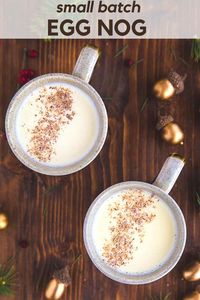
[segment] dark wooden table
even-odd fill
[[[109,118],[109,129],[106,142],[100,154],[90,165],[83,170],[70,176],[58,177],[50,177],[37,174],[23,166],[13,155],[6,141],[2,137],[0,143],[0,199],[1,209],[7,213],[10,220],[8,229],[0,232],[0,263],[5,262],[9,256],[14,256],[18,275],[18,285],[15,300],[43,300],[45,287],[53,271],[65,263],[82,254],[79,260],[72,268],[72,282],[63,299],[70,300],[145,300],[148,296],[171,292],[171,300],[182,299],[184,294],[196,286],[182,280],[181,271],[185,263],[198,255],[200,236],[200,211],[196,199],[196,192],[200,190],[200,113],[199,109],[200,87],[200,70],[198,64],[193,63],[190,58],[191,41],[183,40],[89,40],[53,40],[49,42],[34,40],[0,40],[0,115],[1,129],[4,130],[4,118],[8,104],[17,89],[18,74],[22,67],[23,47],[39,50],[39,58],[27,60],[26,67],[35,70],[37,75],[53,72],[62,72],[71,73],[80,50],[87,42],[101,48],[102,54],[94,73],[91,83],[104,99]],[[83,243],[82,225],[87,209],[98,194],[111,185],[124,180],[138,180],[152,182],[168,155],[173,152],[178,152],[186,157],[187,163],[171,194],[177,201],[184,213],[188,229],[187,245],[183,256],[175,269],[162,279],[152,284],[140,286],[129,286],[117,283],[107,278],[94,267],[85,250]],[[185,145],[171,146],[162,141],[155,129],[157,104],[151,98],[141,112],[142,104],[148,96],[153,83],[168,73],[172,68],[182,73],[187,72],[188,76],[184,93],[177,97],[172,103],[175,119],[185,132]],[[134,62],[144,59],[140,64],[127,68],[124,63],[126,58],[130,58]],[[115,54],[125,45],[129,46],[115,58]],[[28,241],[24,249],[21,241]]]

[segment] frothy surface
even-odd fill
[[[62,166],[71,164],[82,159],[91,149],[96,141],[99,127],[98,115],[94,105],[91,99],[85,92],[78,88],[68,84],[63,84],[56,83],[54,84],[48,84],[41,88],[34,90],[23,102],[19,110],[17,117],[17,122],[16,127],[18,139],[23,149],[35,160],[40,161],[40,163],[52,166]]]
[[[175,222],[168,206],[160,199],[150,193],[143,190],[135,189],[129,189],[122,192],[115,194],[102,204],[95,218],[92,234],[97,251],[101,258],[112,267],[124,273],[145,273],[154,270],[167,259],[173,249],[176,233]]]

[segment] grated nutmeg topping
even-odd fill
[[[42,108],[39,111],[39,117],[37,122],[34,128],[30,132],[31,137],[28,145],[27,146],[29,154],[36,158],[40,161],[45,162],[49,162],[53,154],[55,155],[54,145],[56,144],[60,132],[63,127],[68,124],[73,120],[75,113],[72,109],[73,100],[72,93],[68,88],[62,87],[51,86],[43,88],[39,91],[39,95],[36,101]]]
[[[109,209],[110,225],[109,230],[110,236],[109,240],[105,240],[102,254],[106,262],[113,267],[120,267],[126,264],[130,261],[134,259],[134,254],[138,249],[138,244],[143,243],[145,235],[145,225],[150,223],[154,220],[156,216],[155,211],[155,203],[159,201],[156,197],[141,190],[137,189],[130,189],[122,192],[122,197],[120,199],[116,200],[109,205]],[[114,220],[114,226],[113,224],[112,220]]]

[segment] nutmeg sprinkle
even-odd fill
[[[109,207],[110,226],[109,228],[110,238],[105,241],[102,254],[106,262],[113,267],[118,267],[122,266],[126,264],[130,261],[134,259],[134,254],[138,249],[138,242],[142,244],[145,236],[145,225],[150,223],[154,220],[156,216],[155,212],[156,204],[159,200],[155,196],[138,189],[129,189],[122,192],[120,199],[117,199],[110,204]]]
[[[47,162],[51,160],[51,156],[55,154],[54,146],[57,141],[60,132],[63,127],[68,124],[73,120],[75,113],[72,109],[73,100],[72,93],[68,88],[62,87],[51,86],[40,89],[38,98],[36,100],[40,108],[39,113],[34,116],[38,118],[38,120],[34,128],[30,131],[31,137],[29,143],[27,146],[29,154],[36,158],[40,161]]]

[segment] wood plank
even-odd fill
[[[14,157],[6,142],[0,141],[0,206],[9,214],[10,226],[6,231],[0,232],[0,262],[4,262],[10,256],[15,256],[19,285],[14,300],[44,300],[44,289],[54,268],[73,258],[67,252],[71,244],[75,255],[83,254],[80,261],[72,270],[72,284],[68,289],[63,299],[74,300],[125,300],[130,299],[145,300],[147,296],[162,292],[165,294],[171,291],[171,299],[180,299],[186,291],[190,290],[196,285],[187,283],[181,279],[181,270],[185,262],[196,256],[199,249],[200,230],[200,209],[197,204],[195,193],[200,190],[200,161],[199,157],[200,139],[199,103],[200,91],[197,82],[200,75],[198,66],[190,61],[190,40],[89,40],[90,44],[98,46],[101,50],[102,54],[93,76],[91,83],[103,98],[109,115],[109,130],[105,145],[100,154],[87,168],[70,176],[58,177],[50,177],[36,174],[25,167]],[[82,226],[87,209],[97,195],[112,184],[125,180],[138,180],[152,182],[167,156],[173,152],[178,152],[186,156],[187,164],[171,194],[177,201],[184,213],[188,228],[188,236],[186,250],[177,267],[162,279],[152,284],[141,286],[128,286],[114,282],[103,275],[95,268],[86,253],[83,243]],[[53,72],[71,73],[81,48],[89,42],[85,40],[54,40],[47,42],[40,40],[0,40],[0,97],[1,101],[0,110],[1,129],[4,130],[4,119],[7,107],[12,96],[17,91],[17,78],[22,65],[23,47],[33,48],[39,51],[39,59],[27,59],[27,67],[35,70],[37,75]],[[149,96],[152,85],[158,79],[166,75],[172,69],[188,74],[185,91],[170,104],[175,111],[175,119],[183,127],[185,134],[184,146],[169,146],[162,141],[155,129],[157,103]],[[123,64],[126,57],[136,62],[143,57],[144,61],[136,66],[128,68]],[[30,244],[25,250],[19,246],[19,240],[27,240]],[[129,46],[122,54],[115,58],[117,51],[125,45]],[[140,109],[147,96],[150,100],[141,113]],[[190,63],[186,66],[182,58]]]

